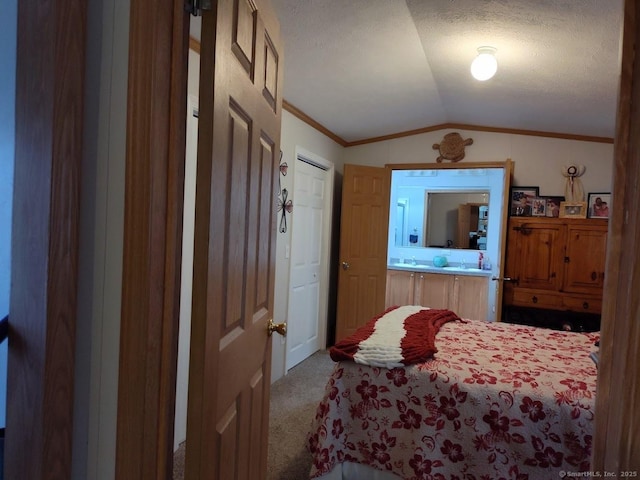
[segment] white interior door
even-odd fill
[[[326,163],[310,159],[311,155],[298,154],[294,172],[292,235],[290,270],[286,366],[287,370],[299,363],[315,352],[325,347],[328,291],[328,270],[330,227],[332,184],[332,169]]]

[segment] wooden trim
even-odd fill
[[[451,129],[497,133],[532,136],[553,138],[600,143],[613,143],[613,139],[608,137],[589,136],[561,133],[540,131],[505,128],[464,124],[452,123],[446,123],[428,127],[376,137],[356,141],[348,142],[346,146],[349,147],[366,144],[389,140],[431,132],[440,130]]]
[[[185,138],[188,43],[188,17],[179,1],[164,0],[151,11],[142,2],[132,2],[130,14],[130,34],[126,161],[124,253],[116,457],[116,479],[144,479],[171,478],[179,304]]]
[[[282,104],[282,108],[309,125],[344,147],[350,146],[349,142],[346,141],[319,123],[314,120],[296,107],[283,99]]]
[[[496,299],[496,321],[502,321],[502,315],[504,292],[504,282],[506,261],[508,222],[510,202],[510,187],[513,181],[514,163],[511,159],[507,159],[504,165],[504,182],[503,186],[504,190],[502,216],[501,220],[502,228],[500,239],[500,248],[501,256],[498,268],[498,274],[497,287],[498,291]]]
[[[640,160],[637,153],[640,148],[640,87],[638,80],[640,73],[640,59],[637,54],[637,47],[640,37],[638,26],[638,8],[635,0],[627,0],[625,4],[622,41],[621,69],[614,157],[614,173],[613,202],[609,224],[607,256],[603,301],[598,388],[596,398],[594,446],[592,470],[598,472],[609,471],[620,477],[620,471],[637,472],[640,468],[640,414],[637,407],[640,403],[640,306],[637,299],[638,281],[640,270],[640,252],[637,246],[640,241],[640,219],[637,213],[640,206],[640,192],[637,188],[637,180],[640,176]]]
[[[482,168],[499,168],[512,169],[513,162],[510,158],[505,161],[497,162],[471,162],[463,163],[465,162],[455,163],[419,163],[407,164],[403,163],[393,164],[385,164],[385,167],[394,170],[412,170],[429,169],[433,170],[440,169],[459,169]]]
[[[80,180],[82,149],[86,28],[86,2],[75,0],[51,0],[43,2],[25,1],[18,3],[15,156],[12,238],[10,316],[6,439],[4,457],[5,478],[54,479],[71,477],[73,406],[74,400],[75,339],[77,310]]]

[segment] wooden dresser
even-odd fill
[[[510,321],[509,315],[522,313],[517,306],[526,310],[535,317],[536,309],[551,311],[544,314],[545,318],[556,318],[558,324],[550,327],[571,329],[571,323],[578,317],[574,314],[584,314],[583,318],[599,321],[602,305],[608,223],[606,219],[577,219],[534,217],[513,217],[509,219],[505,272],[505,277],[512,279],[504,285],[505,320]]]

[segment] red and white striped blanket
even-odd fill
[[[460,319],[454,312],[444,309],[431,309],[420,306],[403,306],[390,308],[380,315],[375,317],[347,338],[338,342],[330,350],[330,356],[335,361],[347,360],[366,365],[389,368],[425,362],[437,352],[435,345],[435,337],[441,326],[447,322]]]

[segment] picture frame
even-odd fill
[[[539,187],[512,187],[510,189],[510,205],[509,212],[510,216],[532,216],[532,211],[533,199],[539,198]]]
[[[592,192],[588,194],[588,218],[609,218],[609,213],[611,202],[611,192]]]
[[[533,198],[532,205],[532,216],[542,217],[546,216],[546,207],[547,203],[546,199],[541,197]]]
[[[567,202],[565,201],[560,204],[559,218],[586,218],[587,214],[587,202]]]
[[[545,216],[555,218],[559,217],[560,207],[561,202],[565,201],[565,196],[546,196],[544,197],[540,197],[545,199],[546,201]]]

